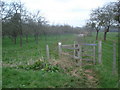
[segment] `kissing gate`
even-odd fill
[[[63,46],[61,42],[58,43],[58,45],[59,57],[61,57],[63,55],[67,55],[72,58],[78,61],[79,61],[79,65],[82,65],[82,62],[85,61],[92,61],[95,65],[96,61],[96,55],[97,57],[96,52],[96,48],[97,44],[93,43],[87,44],[89,43],[78,43],[74,41],[74,44],[64,45]],[[102,54],[100,53],[102,52],[101,49],[102,51],[101,46],[102,46],[101,41],[99,41],[98,46],[98,60],[99,58],[98,62],[101,63],[101,58]],[[70,51],[72,51],[72,54],[69,54]],[[63,52],[66,50],[67,50],[67,53]]]

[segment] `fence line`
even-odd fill
[[[98,46],[98,60],[99,64],[102,64],[102,41],[99,41]]]
[[[93,55],[94,53],[93,58],[93,63],[96,64],[96,46],[93,46]],[[94,43],[95,43],[95,42],[94,41]]]
[[[97,64],[98,61],[98,64],[102,64],[103,66],[103,62],[106,63],[108,63],[110,65],[113,75],[116,71],[117,66],[116,63],[116,58],[117,60],[116,55],[116,42],[113,43],[113,45],[110,45],[104,42],[100,41],[99,40],[97,45],[94,40],[93,45],[92,43],[88,44],[87,42],[87,44],[83,44],[82,42],[82,44],[78,44],[78,43],[74,41],[74,43],[72,44],[66,45],[62,45],[62,44],[60,41],[58,44],[58,48],[55,50],[58,51],[58,55],[60,59],[61,56],[63,51],[62,51],[62,48],[64,48],[63,50],[65,49],[68,49],[68,51],[66,50],[66,51],[65,55],[69,56],[75,59],[77,59],[80,61],[78,62],[80,66],[82,65],[82,61],[84,60],[89,61],[93,61],[93,64]],[[47,59],[50,59],[50,54],[51,54],[49,50],[49,46],[47,44],[46,47],[46,53]],[[109,46],[111,47],[109,48],[114,48],[109,50],[113,52],[111,52],[107,51],[109,52],[105,51],[109,49],[108,45]],[[93,47],[88,47],[88,49],[85,48],[87,47],[83,45],[91,46]],[[90,55],[91,54],[89,54],[91,51],[92,52],[94,53]],[[98,50],[98,54],[97,55],[96,50]],[[96,45],[98,48],[99,49],[96,49]],[[87,50],[89,49],[91,48],[91,50]],[[68,54],[66,53],[69,52]],[[87,53],[85,52],[90,52]],[[86,58],[81,58],[84,57]],[[110,58],[109,56],[110,54]],[[71,55],[72,54],[74,55]],[[96,57],[97,56],[99,57]],[[114,58],[111,58],[112,57]],[[102,60],[103,59],[105,60]]]

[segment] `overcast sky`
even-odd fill
[[[41,11],[41,15],[46,18],[47,21],[49,21],[49,24],[68,24],[75,27],[77,26],[79,27],[83,26],[86,22],[87,19],[89,19],[89,15],[92,9],[94,9],[98,7],[100,7],[107,3],[111,2],[115,2],[118,0],[20,0],[25,3],[25,7],[32,12],[39,10]],[[17,0],[13,0],[15,1]]]

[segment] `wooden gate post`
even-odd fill
[[[46,45],[46,53],[47,59],[50,59],[49,51],[49,47],[50,46]]]
[[[79,43],[77,47],[78,48],[79,48],[78,50],[77,48],[77,56],[80,60],[80,47]]]
[[[61,57],[62,51],[62,43],[60,42],[58,42],[58,49],[59,59]]]
[[[115,74],[116,72],[116,44],[117,43],[113,42],[113,68],[112,73]]]
[[[79,60],[79,65],[82,66],[82,47],[80,46],[83,46],[78,44],[78,49],[79,47],[78,53],[78,57],[80,61]]]
[[[98,63],[101,64],[102,64],[102,41],[99,41],[98,44]]]
[[[76,50],[74,49],[73,55],[74,53],[73,57],[75,60],[75,56]],[[72,47],[76,48],[76,45],[75,47],[76,43],[74,40],[74,46]]]

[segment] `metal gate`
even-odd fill
[[[60,45],[58,46],[59,48],[59,56],[64,55],[66,55],[76,60],[80,61],[80,65],[83,61],[90,61],[94,63],[95,65],[96,61],[96,48],[97,44],[93,43],[81,43],[81,44],[77,42],[74,42],[74,44],[64,45],[62,45],[62,43],[57,45]]]

